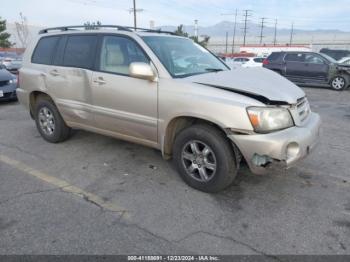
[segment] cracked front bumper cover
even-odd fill
[[[263,174],[267,172],[268,168],[273,167],[280,167],[288,168],[292,166],[297,162],[307,156],[314,148],[316,146],[319,139],[320,126],[321,122],[319,115],[314,113],[311,113],[307,122],[304,126],[297,126],[280,131],[267,134],[262,134],[244,135],[232,134],[228,136],[238,147],[248,164],[252,172],[258,174]]]

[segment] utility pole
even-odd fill
[[[234,53],[235,39],[236,33],[237,17],[238,10],[236,8],[235,13],[220,14],[223,15],[234,15],[234,28],[233,32],[232,45],[232,54]]]
[[[291,46],[293,41],[294,25],[294,23],[292,23],[290,37],[290,41],[289,45]]]
[[[133,7],[134,21],[134,29],[136,30],[137,25],[136,10],[136,0],[133,0]]]
[[[225,56],[227,54],[228,50],[228,33],[226,30],[226,38],[225,51]]]
[[[134,28],[136,32],[137,24],[137,12],[141,12],[145,10],[143,9],[137,9],[136,6],[136,0],[133,0],[133,8],[131,8],[129,9],[129,13],[133,13],[134,19]]]
[[[232,43],[232,55],[234,52],[235,40],[236,30],[237,18],[237,14],[238,10],[236,8],[235,14],[234,25],[234,29]]]
[[[265,25],[265,20],[268,19],[264,17],[262,18],[261,19],[260,34],[259,39],[260,37],[260,41],[259,42],[261,46],[263,38],[264,37],[263,32]]]
[[[248,27],[247,28],[248,19],[251,15],[252,10],[243,10],[244,14],[243,13],[244,21],[243,19],[244,24],[244,28],[242,28],[243,30],[243,46],[247,45],[246,44],[246,38]]]
[[[275,19],[274,34],[274,41],[273,42],[274,46],[276,46],[277,40],[277,23],[278,21],[279,20]]]

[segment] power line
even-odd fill
[[[265,22],[267,18],[266,17],[262,17],[261,19],[260,32],[260,37],[259,35],[260,41],[260,45],[262,44],[263,36],[264,38],[263,31],[265,26]]]
[[[243,12],[244,22],[243,20],[244,24],[244,28],[242,28],[243,30],[243,46],[247,45],[246,44],[246,39],[247,31],[248,29],[247,24],[249,20],[248,19],[251,15],[252,10],[243,10],[244,14]]]

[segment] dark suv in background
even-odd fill
[[[330,87],[335,90],[339,91],[347,88],[350,82],[350,66],[338,64],[336,60],[324,54],[309,52],[274,52],[264,60],[263,65],[264,67],[272,70],[284,76],[295,83],[301,85],[310,85]]]
[[[322,48],[319,52],[327,55],[331,57],[336,60],[339,60],[345,57],[350,56],[350,51],[348,50],[334,49]]]

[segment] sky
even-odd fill
[[[244,9],[252,9],[250,21],[258,23],[262,17],[267,17],[267,26],[273,26],[277,18],[279,28],[290,28],[292,21],[295,25],[295,28],[308,30],[325,29],[336,29],[344,31],[350,31],[350,9],[349,0],[136,0],[137,8],[143,10],[138,13],[138,26],[148,28],[151,20],[155,21],[155,26],[184,24],[188,25],[193,24],[196,18],[200,26],[210,26],[225,20],[233,21],[234,17],[233,13],[238,9],[237,21],[241,22]],[[128,11],[132,6],[132,0],[10,0],[0,0],[0,16],[11,22],[18,21],[20,11],[26,16],[30,25],[47,26],[54,26],[82,24],[87,21],[100,21],[104,24],[133,25],[133,15]]]

